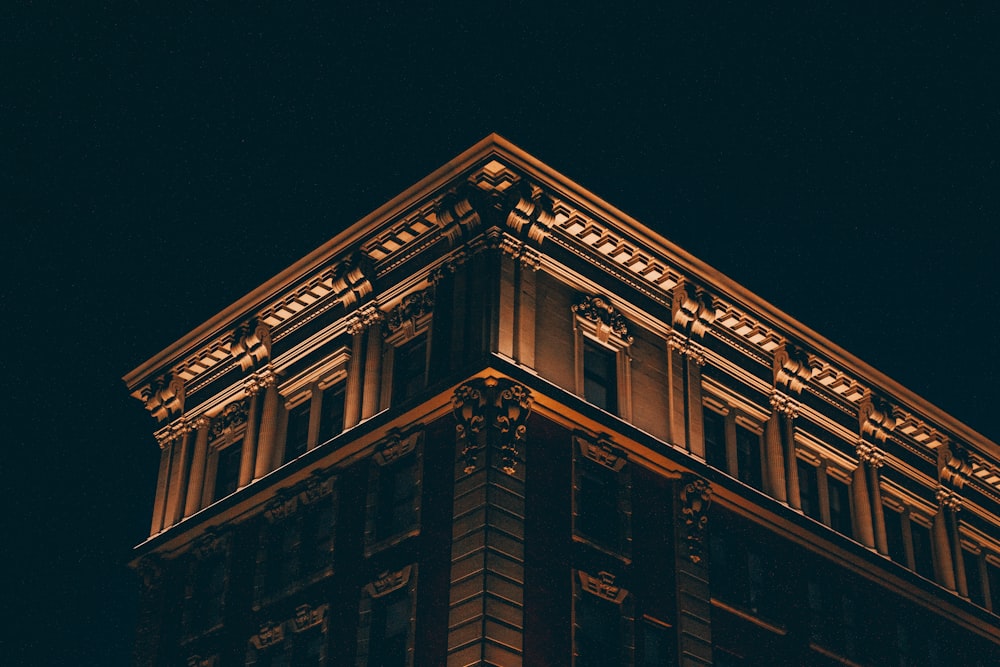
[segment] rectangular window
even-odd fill
[[[818,468],[800,459],[797,463],[798,478],[801,509],[808,516],[819,521],[823,520],[820,502],[818,483]]]
[[[289,410],[287,432],[285,444],[284,459],[285,464],[305,454],[308,448],[309,425],[311,406],[311,401],[307,400]]]
[[[243,447],[242,439],[222,449],[217,453],[218,458],[217,463],[213,499],[217,501],[233,493],[238,489]]]
[[[324,443],[342,432],[344,427],[345,399],[346,383],[340,382],[324,390],[321,399],[321,409],[319,442]]]
[[[615,552],[620,548],[621,519],[619,515],[618,498],[618,486],[615,471],[596,465],[581,461],[577,502],[578,521],[576,526],[582,535]]]
[[[584,592],[580,597],[577,604],[576,641],[577,655],[574,663],[575,667],[607,667],[622,664],[623,643],[621,609],[614,601]]]
[[[777,579],[775,565],[767,549],[749,539],[743,530],[713,531],[710,538],[711,597],[762,618],[773,620],[780,614],[777,602],[780,594],[773,582]]]
[[[415,497],[418,489],[417,482],[417,456],[411,455],[381,467],[378,472],[377,503],[375,521],[375,541],[380,542],[409,531],[416,524]]]
[[[637,663],[637,667],[674,667],[676,663],[673,636],[673,630],[670,626],[655,619],[645,617],[642,624],[641,654]]]
[[[986,566],[988,585],[989,585],[991,609],[994,614],[1000,615],[1000,568],[987,560]]]
[[[855,657],[857,650],[857,635],[855,602],[852,589],[843,583],[829,577],[808,582],[808,602],[810,613],[810,637],[813,642],[847,657]]]
[[[617,379],[617,356],[615,352],[585,337],[583,343],[583,382],[584,398],[589,402],[612,414],[618,414]]]
[[[838,479],[828,476],[827,485],[830,513],[830,527],[845,536],[852,537],[853,533],[849,486]]]
[[[196,630],[203,631],[210,629],[222,623],[223,599],[225,587],[226,574],[225,570],[226,562],[225,553],[216,553],[198,562],[196,569],[196,576],[195,587],[196,595],[193,602],[196,606]]]
[[[985,607],[985,599],[982,576],[980,565],[980,555],[964,549],[962,551],[967,585],[970,601],[981,607]]]
[[[358,626],[358,658],[356,663],[358,667],[411,667],[413,659],[413,618],[416,595],[416,568],[411,564],[399,571],[384,573],[379,580],[370,583],[364,587],[360,603],[360,622]]]
[[[332,573],[335,530],[336,491],[331,480],[313,487],[313,493],[319,496],[307,501],[302,497],[290,501],[279,499],[273,507],[265,511],[267,521],[263,524],[261,536],[261,551],[258,556],[257,601],[266,601],[295,591]]]
[[[725,429],[725,416],[705,407],[703,417],[703,421],[707,464],[724,471],[728,469]]]
[[[934,571],[932,549],[932,542],[930,528],[918,522],[911,519],[910,525],[912,538],[914,558],[914,566],[916,572],[927,579],[934,580]]]
[[[906,552],[905,540],[903,532],[903,524],[904,518],[902,514],[887,506],[883,506],[883,512],[889,555],[893,561],[909,568]]]
[[[737,476],[743,482],[758,489],[762,489],[762,473],[761,440],[760,435],[737,423],[736,430]]]
[[[392,405],[397,405],[416,395],[426,387],[427,363],[427,333],[422,333],[395,348],[393,352],[392,371],[393,375],[392,384]]]

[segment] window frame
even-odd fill
[[[632,535],[631,476],[628,464],[628,453],[605,440],[593,439],[580,435],[574,435],[572,474],[572,541],[584,543],[601,552],[612,556],[627,564],[632,562]],[[618,545],[604,544],[599,536],[586,534],[581,524],[583,477],[597,475],[607,475],[614,486],[616,510],[618,517]]]
[[[615,585],[616,576],[603,570],[594,576],[581,569],[574,569],[573,575],[572,636],[572,667],[581,667],[581,638],[591,630],[582,625],[581,606],[586,602],[596,602],[618,607],[619,626],[618,631],[621,640],[617,664],[630,665],[634,663],[636,648],[634,597],[629,590]]]
[[[365,556],[368,557],[420,534],[422,525],[421,520],[421,511],[423,491],[423,461],[424,431],[420,429],[405,434],[397,432],[379,442],[376,446],[369,464],[368,488],[366,500],[364,547]],[[384,474],[390,469],[402,465],[413,466],[412,522],[407,527],[384,536],[378,534],[379,509],[381,505],[381,481]]]
[[[361,589],[359,605],[359,620],[357,634],[357,648],[356,667],[367,667],[370,659],[370,647],[372,639],[372,619],[376,614],[376,601],[386,599],[401,591],[408,599],[410,616],[407,630],[405,667],[412,667],[414,662],[415,646],[415,624],[416,618],[418,567],[416,563],[411,563],[399,570],[382,572],[375,580],[369,582]]]
[[[279,394],[284,397],[283,408],[280,416],[275,455],[279,468],[307,454],[314,449],[335,439],[347,430],[342,422],[340,431],[325,440],[320,440],[323,414],[323,400],[328,390],[338,385],[344,385],[344,397],[346,401],[347,370],[351,357],[350,347],[341,346],[321,364],[311,367],[282,383],[278,388]],[[292,411],[303,406],[308,401],[308,424],[305,450],[298,456],[289,460],[287,451],[289,420]]]
[[[624,337],[615,330],[602,322],[599,318],[595,321],[584,316],[585,309],[578,303],[574,308],[573,322],[574,338],[574,371],[575,393],[585,400],[585,346],[587,342],[611,352],[614,356],[616,405],[617,410],[609,413],[626,421],[632,421],[631,366],[631,357],[630,350],[633,338],[626,333]],[[615,316],[622,317],[606,298],[599,297]],[[596,300],[598,297],[588,297],[588,300]],[[593,404],[605,411],[609,411]]]

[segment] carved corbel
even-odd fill
[[[305,631],[314,627],[320,626],[325,623],[328,605],[324,604],[316,608],[311,607],[308,603],[297,607],[296,606],[295,615],[290,622],[290,628],[293,632],[298,633]]]
[[[271,348],[270,330],[264,323],[257,320],[251,320],[234,331],[231,347],[231,354],[238,362],[243,371],[249,370],[260,364],[265,362],[270,358]]]
[[[550,197],[539,187],[522,181],[518,186],[512,189],[507,203],[508,213],[506,219],[507,226],[518,234],[525,232],[530,239],[540,243],[548,236],[555,219],[553,212],[553,203]]]
[[[374,287],[367,274],[374,273],[368,268],[365,256],[357,255],[341,263],[336,269],[332,283],[335,299],[339,300],[346,308],[356,303],[360,302],[374,291]]]
[[[972,475],[972,463],[967,449],[954,442],[947,441],[944,447],[939,448],[938,460],[939,478],[941,483],[951,489],[960,490],[964,487],[965,482]]]
[[[578,444],[581,454],[587,458],[615,472],[620,472],[627,463],[627,454],[605,438],[593,439],[581,436],[575,436],[574,438]]]
[[[675,328],[680,330],[695,338],[702,338],[714,322],[717,315],[713,300],[708,293],[688,282],[682,281],[674,288],[672,308],[672,321]]]
[[[270,621],[261,625],[260,630],[249,641],[258,651],[263,650],[280,643],[284,641],[284,624],[271,622]]]
[[[183,404],[185,396],[185,386],[183,380],[175,376],[161,376],[156,381],[137,390],[133,395],[144,403],[146,409],[159,421],[164,421],[183,412]]]
[[[870,390],[865,393],[859,408],[859,424],[861,437],[868,436],[880,443],[886,440],[890,432],[894,430],[896,423],[892,406],[885,400],[872,394]]]
[[[441,230],[442,235],[446,238],[450,246],[454,247],[464,236],[469,237],[481,224],[481,218],[472,201],[475,196],[475,189],[469,186],[458,188],[447,193],[442,199],[436,210],[436,218]]]
[[[373,458],[378,465],[382,466],[389,465],[414,451],[423,439],[423,430],[419,430],[406,434],[394,429],[388,436],[378,444]]]
[[[692,475],[686,475],[681,479],[680,504],[681,518],[683,522],[688,555],[689,560],[696,565],[704,560],[705,546],[705,537],[708,520],[708,511],[712,503],[711,487],[705,479]]]
[[[576,315],[594,325],[597,339],[606,343],[612,334],[619,338],[625,345],[630,345],[634,339],[630,333],[627,321],[611,303],[609,299],[601,295],[592,295],[580,294],[571,308]]]
[[[456,419],[456,438],[464,459],[466,474],[475,471],[479,464],[479,454],[485,449],[487,436],[486,427],[491,426],[497,434],[501,469],[508,474],[515,474],[526,432],[526,420],[530,413],[532,401],[530,393],[524,386],[506,379],[490,377],[476,379],[457,388],[452,399],[453,413]]]
[[[799,394],[803,388],[811,379],[813,370],[807,353],[799,347],[788,344],[784,344],[774,352],[773,370],[774,374],[774,388],[779,389],[786,389],[794,394]]]

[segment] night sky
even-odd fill
[[[364,8],[255,8],[228,15],[205,3],[154,11],[138,3],[86,2],[73,9],[7,4],[0,11],[0,226],[5,242],[2,358],[4,542],[6,620],[0,626],[0,664],[127,664],[133,634],[138,585],[124,564],[148,531],[158,458],[151,417],[127,394],[122,375],[490,132],[497,132],[987,436],[1000,439],[994,415],[1000,369],[996,225],[1000,216],[999,16],[955,2],[946,10],[872,8],[802,9],[802,3],[746,7],[610,9],[560,11],[492,3],[437,9],[370,2]]]

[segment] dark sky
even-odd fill
[[[342,7],[253,8],[226,15],[208,2],[150,10],[151,3],[87,2],[70,11],[50,4],[0,8],[0,227],[4,236],[4,413],[2,487],[5,498],[6,607],[16,618],[0,624],[0,664],[126,664],[135,618],[136,585],[123,563],[147,531],[158,456],[150,419],[119,377],[485,135],[498,132],[994,440],[1000,436],[994,416],[1000,370],[996,224],[1000,217],[998,16],[956,1],[947,9],[853,7],[822,10],[748,3],[748,7],[610,9],[559,11],[488,3],[444,10],[370,2],[361,10]]]

